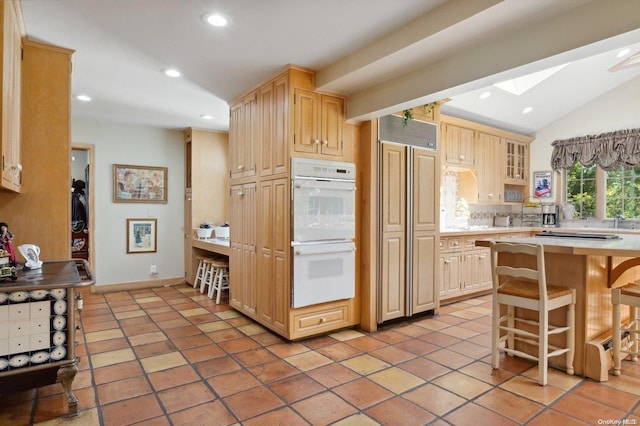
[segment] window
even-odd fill
[[[620,168],[618,170],[606,173],[606,218],[612,218],[619,214],[631,218],[635,218],[640,217],[640,169],[626,169]]]
[[[589,217],[594,217],[596,213],[596,166],[587,167],[583,167],[580,163],[576,163],[572,168],[566,171],[566,200],[575,206],[575,216],[584,218]]]
[[[596,166],[586,167],[577,162],[572,168],[567,170],[565,175],[566,189],[565,193],[567,202],[575,205],[575,216],[584,218],[591,217],[614,218],[618,213],[628,218],[640,218],[640,169],[625,169],[621,167],[615,171],[606,172]]]

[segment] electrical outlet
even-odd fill
[[[157,265],[151,265],[150,268],[150,273],[152,274],[156,274],[158,273],[157,269]]]

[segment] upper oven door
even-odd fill
[[[351,240],[355,238],[355,183],[351,181],[327,180],[320,180],[308,178],[295,178],[292,185],[293,191],[293,242],[301,242],[331,240]]]

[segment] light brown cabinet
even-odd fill
[[[460,126],[448,123],[443,123],[441,132],[442,140],[442,145],[444,152],[444,163],[449,166],[471,168],[476,165],[475,134],[473,129]]]
[[[257,296],[257,254],[256,250],[257,238],[257,185],[254,181],[246,184],[232,185],[230,189],[230,199],[231,217],[235,219],[230,228],[230,250],[229,265],[230,305],[253,318],[256,318]]]
[[[21,119],[22,41],[21,17],[19,13],[19,3],[12,1],[3,1],[0,5],[1,17],[3,25],[2,38],[2,67],[2,137],[2,188],[20,193],[22,176],[21,151]]]
[[[230,119],[229,144],[231,152],[230,175],[231,179],[243,178],[255,176],[256,172],[256,154],[258,133],[257,98],[257,94],[255,91],[244,97],[240,102],[231,106],[230,111]]]
[[[259,223],[263,224],[263,228],[259,234],[259,260],[260,280],[258,284],[257,293],[258,300],[257,309],[260,321],[283,333],[287,333],[288,321],[288,308],[290,304],[290,295],[288,283],[290,278],[289,256],[290,244],[289,228],[283,218],[288,217],[290,193],[288,177],[260,182],[259,209]]]
[[[339,157],[343,155],[344,98],[325,94],[321,94],[302,89],[295,89],[294,96],[294,129],[293,152],[298,153],[314,154],[320,156]]]
[[[476,174],[477,184],[477,204],[502,204],[504,187],[502,160],[503,161],[501,140],[499,136],[483,132],[477,132],[477,170]]]
[[[353,144],[352,132],[344,134],[344,97],[314,93],[314,72],[290,65],[286,69],[230,103],[230,174],[231,196],[230,231],[231,235],[230,260],[230,305],[287,339],[295,339],[357,324],[355,300],[326,303],[295,309],[291,308],[291,221],[290,160],[294,156],[353,161],[352,150],[343,149],[343,144]],[[311,139],[319,139],[317,145]]]
[[[528,183],[529,153],[529,143],[512,140],[513,139],[504,138],[504,143],[506,151],[505,160],[505,183],[512,184],[520,184],[525,185]]]
[[[438,292],[436,288],[439,272],[436,266],[438,251],[438,206],[439,170],[437,152],[389,143],[382,143],[381,172],[382,227],[381,242],[381,282],[379,320],[381,322],[438,308]]]

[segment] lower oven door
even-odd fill
[[[297,308],[310,305],[338,300],[351,298],[355,297],[355,244],[350,242],[305,244],[293,246],[293,264],[294,276],[292,290],[292,307]]]

